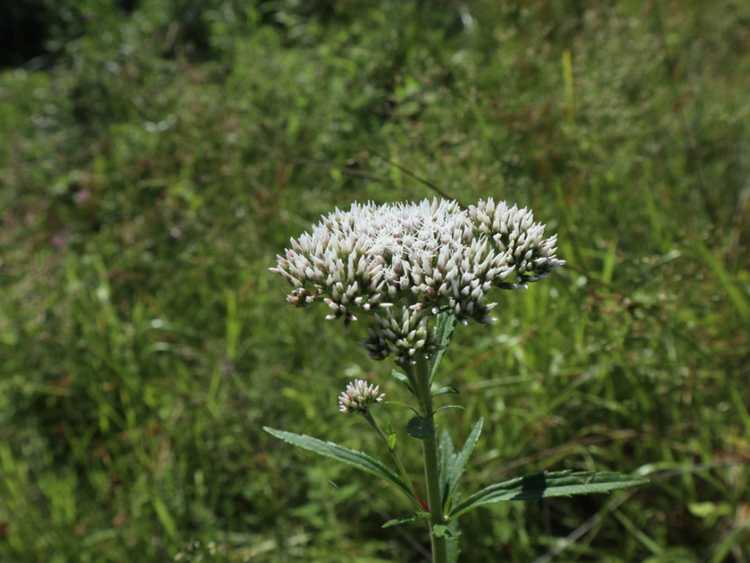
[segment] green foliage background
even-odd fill
[[[299,311],[285,305],[283,280],[267,272],[277,253],[321,213],[356,200],[386,201],[432,197],[427,181],[466,203],[488,195],[530,206],[558,235],[568,268],[525,292],[503,294],[494,327],[461,327],[444,364],[444,379],[459,388],[465,409],[440,415],[460,440],[480,415],[486,420],[466,489],[543,468],[650,472],[652,485],[614,495],[494,507],[473,512],[463,523],[465,561],[698,561],[749,561],[750,328],[750,3],[739,1],[409,1],[35,0],[14,5],[5,28],[37,30],[37,36],[14,34],[0,76],[0,557],[4,561],[423,561],[426,538],[422,527],[380,530],[381,523],[406,511],[393,494],[367,477],[294,450],[260,431],[262,425],[303,432],[383,454],[362,423],[337,414],[336,395],[348,377],[367,376],[396,396],[386,365],[371,362],[358,344],[363,329],[322,322],[322,310]],[[401,425],[408,413],[395,412],[391,423]]]

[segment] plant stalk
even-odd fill
[[[426,427],[426,435],[422,442],[425,474],[430,512],[430,533],[433,563],[447,563],[447,545],[444,537],[439,537],[434,534],[434,526],[445,524],[440,486],[439,465],[436,430],[435,430],[430,377],[430,365],[428,361],[421,359],[417,362],[415,378],[417,393]]]
[[[392,448],[386,435],[380,427],[371,412],[368,410],[363,413],[363,416],[368,423],[376,432],[385,444],[392,459],[402,479],[409,487],[412,493],[412,500],[417,508],[420,509],[421,507],[417,499],[418,499],[415,488],[395,448]]]

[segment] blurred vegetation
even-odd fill
[[[711,561],[749,562],[750,360],[750,3],[737,1],[428,1],[35,0],[12,3],[3,22],[4,49],[0,63],[0,556],[3,561],[423,561],[426,544],[422,527],[380,530],[382,522],[405,511],[377,482],[285,446],[259,431],[263,424],[333,439],[348,446],[380,451],[361,423],[340,418],[334,401],[347,378],[365,373],[394,394],[386,365],[372,362],[357,344],[362,328],[322,322],[323,311],[287,308],[282,281],[266,271],[278,251],[322,212],[358,200],[390,201],[434,196],[424,179],[465,203],[490,195],[528,205],[558,234],[569,268],[523,293],[505,294],[493,328],[462,328],[445,364],[445,378],[460,388],[465,411],[441,415],[460,436],[480,414],[487,422],[468,487],[542,468],[649,470],[653,485],[607,497],[505,505],[472,513],[463,523],[465,561]]]

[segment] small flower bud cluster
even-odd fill
[[[389,308],[377,313],[368,338],[365,342],[365,346],[372,358],[378,360],[383,359],[393,352],[400,364],[411,362],[417,351],[423,349],[428,342],[428,314],[422,311],[404,307],[400,311],[400,315],[394,314],[393,310]]]
[[[370,405],[384,400],[385,394],[380,393],[379,386],[367,383],[367,381],[361,379],[357,379],[348,383],[346,389],[340,394],[338,399],[339,409],[341,413],[366,412]]]
[[[565,261],[555,258],[557,235],[544,239],[545,226],[541,223],[535,223],[533,213],[528,209],[515,206],[509,208],[505,202],[496,202],[491,197],[469,207],[468,213],[478,232],[490,237],[498,251],[510,253],[509,260],[513,265],[516,276],[522,282],[537,281],[558,267],[564,265]]]
[[[495,303],[487,302],[487,294],[494,288],[514,288],[539,279],[564,263],[556,257],[556,236],[544,239],[544,224],[534,223],[532,211],[496,201],[490,198],[463,210],[453,200],[426,200],[411,204],[353,204],[348,211],[337,210],[321,219],[310,231],[291,241],[290,247],[271,270],[283,276],[293,286],[287,300],[300,307],[320,300],[330,308],[329,317],[354,321],[361,313],[373,313],[370,334],[365,346],[373,357],[383,359],[393,352],[399,361],[407,361],[421,349],[429,347],[428,320],[439,312],[449,310],[460,320],[486,322]]]

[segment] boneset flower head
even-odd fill
[[[487,300],[488,293],[494,288],[512,289],[540,279],[565,262],[556,257],[556,236],[544,238],[545,225],[535,222],[531,211],[488,198],[464,210],[454,201],[437,199],[395,204],[354,203],[348,211],[337,210],[325,216],[307,232],[290,241],[290,247],[272,269],[288,280],[292,287],[287,300],[301,307],[321,300],[330,308],[329,318],[343,318],[347,323],[367,314],[370,322],[370,335],[364,346],[375,359],[383,359],[393,353],[399,363],[410,362],[418,351],[431,348],[428,323],[440,311],[450,311],[458,320],[486,322],[495,303]]]
[[[370,405],[384,400],[385,394],[380,393],[379,386],[371,384],[361,378],[348,383],[346,388],[339,396],[338,401],[340,413],[366,412]]]

